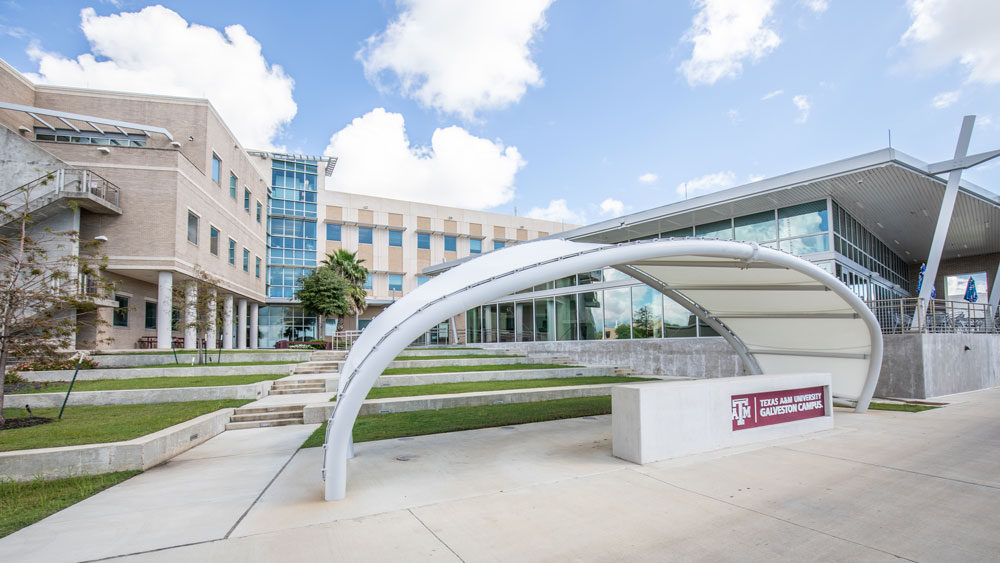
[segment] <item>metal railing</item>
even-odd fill
[[[94,172],[83,169],[72,169],[68,168],[56,170],[0,195],[0,204],[6,205],[8,214],[12,214],[21,209],[25,198],[25,192],[29,193],[28,206],[47,197],[56,197],[63,195],[89,194],[116,207],[120,207],[120,188]]]
[[[331,336],[332,348],[334,350],[349,350],[361,334],[362,330],[352,330],[348,331],[340,331]]]
[[[972,303],[964,301],[929,300],[924,308],[920,298],[902,298],[900,299],[878,300],[865,302],[879,320],[883,334],[932,333],[998,333],[998,322],[997,313],[986,303]],[[923,316],[918,315],[920,310],[927,311]],[[914,323],[915,314],[917,318]]]

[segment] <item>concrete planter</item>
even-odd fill
[[[146,470],[206,441],[222,432],[234,410],[228,407],[132,440],[120,442],[5,452],[0,452],[0,476],[18,481],[29,481],[37,478],[50,479],[131,470]]]
[[[387,368],[406,368],[429,367],[452,366],[506,365],[526,363],[551,363],[545,358],[511,357],[498,357],[491,358],[453,359],[436,359],[432,357],[427,357],[427,359],[394,361],[390,362]]]
[[[125,379],[161,377],[211,376],[234,375],[289,374],[295,364],[274,364],[270,365],[232,366],[202,366],[167,368],[132,368],[110,369],[98,368],[80,371],[77,377],[79,381],[106,379]],[[69,381],[73,375],[73,370],[54,370],[50,371],[37,371],[19,372],[20,376],[29,381],[41,382],[50,381]]]
[[[168,352],[164,353],[125,355],[108,354],[91,356],[91,359],[99,363],[99,369],[108,368],[125,368],[174,364],[175,360],[173,353]],[[293,362],[308,361],[311,355],[310,351],[273,352],[269,351],[250,351],[235,353],[223,353],[221,357],[223,362],[263,362],[282,361]],[[181,364],[189,364],[197,358],[197,354],[178,354],[177,357]],[[215,362],[218,356],[210,353],[211,361]]]
[[[231,399],[245,399],[256,400],[267,396],[272,385],[273,381],[263,381],[251,384],[226,386],[174,388],[95,391],[80,391],[71,393],[67,406],[91,406],[145,404]],[[54,393],[11,394],[6,396],[6,405],[10,407],[19,407],[27,404],[34,408],[61,407],[66,392]]]

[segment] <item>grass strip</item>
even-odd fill
[[[290,361],[280,360],[278,361],[252,362],[223,362],[219,363],[193,364],[188,363],[155,365],[143,366],[138,366],[131,368],[107,368],[110,369],[135,369],[158,368],[174,368],[197,367],[219,367],[242,366],[275,365],[284,365],[304,363],[300,361]]]
[[[85,381],[77,381],[73,387],[73,391],[99,391],[110,390],[155,389],[243,385],[285,377],[289,374],[255,374],[253,375],[192,376],[158,377],[130,379],[108,379]],[[64,392],[69,389],[69,382],[30,382],[15,389],[10,395],[21,394]]]
[[[136,438],[223,408],[234,408],[248,404],[251,400],[215,400],[209,401],[103,406],[70,406],[66,408],[62,419],[36,426],[3,430],[0,434],[0,451],[8,451],[122,441]],[[32,410],[36,416],[56,418],[59,408],[37,408]],[[19,408],[4,408],[3,415],[7,419],[26,416],[26,410]]]
[[[523,355],[503,354],[492,355],[480,354],[473,354],[465,355],[458,354],[454,355],[422,356],[397,356],[394,361],[413,361],[432,360],[455,359],[476,359],[499,358],[520,358],[524,357]]]
[[[454,408],[397,413],[359,416],[353,428],[354,441],[358,442],[459,431],[606,414],[611,414],[611,396],[561,399],[541,402]],[[303,442],[303,448],[323,446],[326,428],[325,423]]]
[[[449,394],[486,391],[508,390],[602,384],[625,383],[651,380],[651,378],[615,376],[585,376],[568,378],[543,378],[537,379],[448,383],[372,388],[368,395],[367,399],[373,399],[441,394]]]
[[[382,375],[401,375],[435,373],[472,372],[487,371],[504,371],[538,369],[578,368],[579,366],[545,363],[524,363],[519,364],[480,365],[476,366],[434,366],[403,368],[389,368],[383,371]]]
[[[89,355],[93,357],[102,356],[129,356],[152,355],[172,355],[175,351],[177,355],[186,355],[197,354],[199,350],[191,349],[178,349],[174,351],[167,349],[152,349],[154,350],[136,351],[113,351],[109,352],[101,351],[94,351]],[[310,352],[314,350],[294,349],[257,349],[247,350],[231,349],[229,350],[222,350],[222,355],[235,354],[276,353],[293,353]],[[218,348],[204,352],[209,356],[217,356],[219,352]]]
[[[141,471],[123,471],[90,476],[86,476],[49,480],[40,480],[28,482],[0,481],[0,539],[16,531],[138,474]]]
[[[417,347],[412,347],[404,349],[410,351],[427,350],[482,350],[482,348],[468,347],[461,346],[443,347],[424,347],[421,346]]]
[[[941,408],[936,406],[911,404],[884,403],[880,402],[871,402],[869,406],[869,410],[895,411],[908,412],[919,412],[939,408]]]

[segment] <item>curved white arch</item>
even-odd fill
[[[325,499],[334,501],[344,497],[352,428],[366,396],[386,366],[407,346],[435,324],[478,305],[504,297],[522,289],[579,272],[614,266],[629,272],[669,296],[673,292],[694,305],[715,304],[701,309],[722,320],[733,333],[730,343],[752,356],[764,374],[812,371],[833,372],[833,394],[857,400],[856,412],[866,412],[876,385],[882,358],[882,338],[878,321],[860,298],[828,272],[798,257],[752,243],[699,239],[660,239],[610,245],[553,240],[536,241],[489,253],[449,270],[407,294],[376,317],[357,340],[342,367],[336,407],[329,420],[324,447]],[[757,290],[770,294],[780,292],[780,299],[746,299]],[[774,340],[775,328],[788,326],[782,339]],[[839,342],[828,346],[823,338]],[[827,329],[816,329],[819,320]]]

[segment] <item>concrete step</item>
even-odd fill
[[[632,376],[638,374],[637,370],[630,368],[615,368],[615,376]]]
[[[270,395],[284,395],[322,393],[326,392],[326,387],[316,387],[314,388],[307,388],[297,389],[283,390],[271,391]]]
[[[303,409],[303,405],[277,405],[279,406],[261,407],[240,407],[235,410],[234,415],[252,414],[271,413],[277,413],[293,411],[299,412]]]
[[[235,414],[230,417],[230,422],[269,421],[300,419],[302,418],[302,408],[297,411],[292,411],[276,413],[242,414]]]
[[[256,428],[271,427],[302,424],[303,422],[301,415],[298,419],[293,419],[270,421],[231,422],[226,424],[225,430],[235,430]]]

